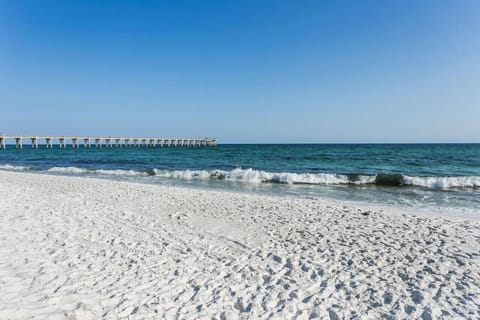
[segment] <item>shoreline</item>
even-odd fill
[[[173,317],[188,318],[210,317],[223,318],[292,318],[360,316],[369,317],[393,316],[398,317],[480,316],[480,255],[476,252],[480,246],[480,222],[475,218],[427,216],[401,209],[358,205],[337,200],[314,199],[248,194],[231,191],[206,190],[94,178],[0,171],[0,229],[0,278],[6,293],[0,300],[0,317],[12,318],[43,317],[118,317],[143,318]]]
[[[97,175],[68,174],[60,172],[38,171],[30,171],[23,169],[0,169],[0,172],[23,173],[28,174],[54,176],[61,177],[100,180],[133,183],[144,185],[151,185],[163,187],[205,191],[212,192],[253,195],[254,196],[261,196],[277,198],[306,199],[304,200],[322,201],[328,203],[338,204],[342,203],[351,206],[362,208],[366,210],[381,210],[396,214],[406,214],[431,218],[435,218],[439,217],[454,220],[463,220],[480,221],[480,216],[471,216],[471,213],[462,213],[447,211],[441,211],[442,207],[438,206],[430,207],[414,207],[397,204],[393,204],[371,203],[366,200],[354,200],[340,199],[317,196],[286,193],[277,194],[269,191],[252,191],[248,189],[238,189],[226,187],[196,185],[182,184],[162,184],[154,182],[150,180],[140,180],[128,179],[133,176],[126,175],[123,178],[115,174]],[[148,177],[148,175],[138,177],[143,178]],[[244,184],[243,180],[237,183]]]
[[[407,205],[399,203],[387,203],[371,202],[367,199],[359,200],[355,200],[341,199],[334,197],[323,196],[322,194],[314,195],[307,193],[303,195],[292,193],[286,190],[277,193],[267,189],[253,191],[249,188],[257,185],[241,181],[229,181],[231,185],[219,186],[218,184],[204,185],[201,183],[210,183],[206,180],[200,179],[192,179],[174,178],[172,182],[165,180],[160,183],[157,181],[149,179],[151,176],[144,172],[141,174],[134,170],[115,169],[109,170],[105,170],[109,173],[99,173],[85,174],[87,168],[59,167],[55,167],[54,171],[47,170],[43,171],[28,170],[28,167],[7,165],[4,165],[4,169],[0,164],[0,171],[9,172],[25,173],[66,177],[74,177],[90,179],[97,179],[115,181],[119,181],[152,185],[169,186],[175,188],[201,190],[217,192],[237,193],[273,197],[284,197],[308,199],[338,203],[339,202],[358,207],[363,207],[375,210],[385,210],[424,216],[429,217],[443,217],[453,219],[464,219],[476,221],[480,221],[480,217],[473,208],[460,206],[446,207],[432,204],[425,206],[419,206]],[[356,188],[356,186],[343,185],[346,188]],[[333,187],[335,186],[324,185],[320,187]],[[195,182],[191,185],[187,182]],[[236,182],[241,188],[237,188]],[[439,190],[435,192],[443,192]],[[139,179],[132,179],[135,177]]]

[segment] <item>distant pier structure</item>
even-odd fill
[[[13,141],[16,149],[22,149],[25,144],[31,145],[32,148],[39,148],[39,142],[43,141],[44,148],[54,148],[54,144],[61,148],[67,148],[68,145],[72,148],[77,148],[81,147],[86,148],[117,148],[124,147],[128,148],[133,147],[142,148],[169,147],[208,147],[217,145],[216,138],[172,138],[150,137],[119,137],[79,136],[32,136],[10,135],[0,134],[0,148],[5,150],[7,145],[6,140]]]

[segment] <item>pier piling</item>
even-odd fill
[[[50,137],[46,137],[45,140],[45,148],[53,148],[53,139]]]
[[[22,138],[18,137],[15,138],[16,144],[16,148],[18,148],[22,149],[23,147],[23,143]]]
[[[71,139],[72,141],[72,148],[78,148],[78,144],[77,142],[78,138],[73,138]]]

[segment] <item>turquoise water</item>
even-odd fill
[[[447,213],[480,217],[480,144],[352,144],[320,145],[220,145],[216,147],[194,148],[130,148],[50,149],[25,147],[21,150],[9,145],[6,150],[0,150],[0,170],[33,171],[51,174],[91,176],[113,179],[131,180],[150,183],[230,190],[244,192],[347,200],[424,209]]]

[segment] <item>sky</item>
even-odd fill
[[[0,132],[15,134],[208,137],[216,137],[220,143],[351,143],[392,142],[480,142],[480,1],[447,0],[443,1],[341,1],[207,1],[44,1],[0,0]]]

